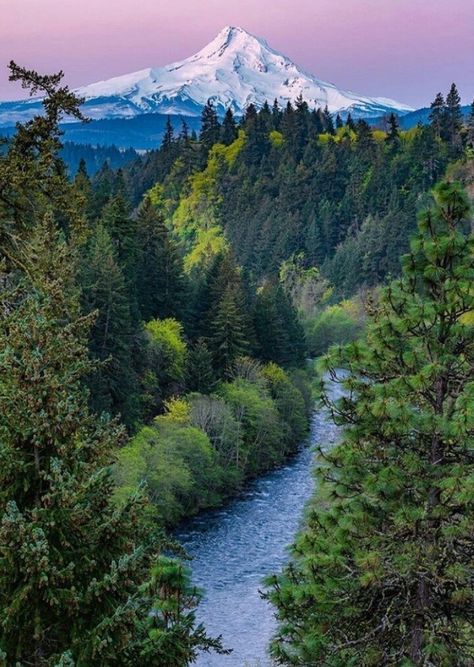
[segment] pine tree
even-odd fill
[[[282,113],[277,99],[275,99],[273,103],[271,112],[272,116],[272,129],[278,131],[280,130],[281,123],[282,117]]]
[[[204,106],[201,118],[201,128],[199,138],[202,148],[203,160],[205,161],[209,152],[213,145],[219,141],[220,135],[220,126],[217,114],[211,100],[208,100],[205,106]]]
[[[387,135],[385,140],[387,145],[392,149],[399,148],[400,138],[399,124],[397,116],[393,113],[391,113],[388,119],[388,128]]]
[[[455,84],[453,83],[446,99],[446,106],[444,126],[444,135],[450,146],[450,152],[452,157],[458,157],[462,151],[462,141],[461,137],[462,123],[461,99]]]
[[[138,212],[137,227],[138,262],[137,271],[137,298],[141,318],[145,321],[158,318],[180,317],[183,311],[185,298],[185,286],[182,263],[178,250],[166,226],[161,212],[154,206],[149,197],[146,197]]]
[[[233,362],[240,356],[245,356],[249,350],[249,342],[247,336],[247,327],[246,316],[242,309],[241,296],[237,286],[228,284],[215,308],[210,327],[211,334],[208,343],[213,356],[215,369],[221,377],[231,371]]]
[[[204,338],[199,338],[190,350],[188,357],[186,386],[189,391],[195,391],[203,394],[207,394],[211,393],[216,383],[213,365],[213,356]]]
[[[366,340],[334,351],[325,362],[331,377],[339,377],[347,392],[345,398],[332,407],[337,422],[345,427],[341,444],[324,457],[327,462],[319,474],[321,482],[306,527],[295,545],[292,562],[281,576],[271,579],[269,596],[277,606],[280,626],[271,651],[281,664],[298,665],[470,665],[474,658],[474,615],[472,583],[474,575],[474,512],[472,500],[473,432],[474,303],[474,240],[465,235],[469,209],[464,193],[458,184],[442,184],[434,192],[436,207],[421,216],[418,234],[403,262],[403,277],[387,286],[373,312]],[[342,377],[335,368],[347,369]]]
[[[75,285],[75,256],[60,238],[50,214],[37,228],[26,248],[23,275],[8,289],[1,291],[0,346],[0,461],[0,653],[3,664],[45,667],[56,665],[183,665],[194,657],[197,649],[219,646],[195,626],[192,608],[196,602],[184,580],[174,577],[175,587],[166,593],[162,584],[167,564],[157,560],[161,539],[142,523],[145,502],[137,495],[119,508],[113,500],[114,487],[110,470],[114,450],[123,439],[123,433],[115,424],[94,418],[87,409],[87,394],[82,381],[92,369],[86,346],[90,318],[80,315],[79,295]],[[174,617],[165,622],[164,609],[174,609]],[[156,570],[150,578],[150,570],[154,562]],[[152,609],[162,610],[152,615]]]
[[[336,129],[341,129],[344,125],[344,124],[341,117],[339,113],[338,113],[336,117]]]
[[[29,89],[32,95],[39,93],[43,96],[43,114],[36,116],[25,124],[18,124],[15,133],[8,144],[7,150],[2,152],[0,164],[0,260],[5,262],[4,269],[20,268],[22,263],[21,248],[27,241],[36,223],[41,221],[47,211],[52,210],[69,234],[80,234],[84,232],[83,202],[72,184],[67,179],[65,167],[59,156],[61,146],[59,124],[65,115],[78,120],[84,119],[79,109],[78,100],[68,87],[61,85],[62,72],[47,77],[20,67],[11,60],[9,81],[20,81],[23,87]]]
[[[128,292],[128,296],[131,308],[133,319],[138,320],[137,303],[137,286],[136,282],[137,262],[137,223],[131,214],[129,205],[123,192],[118,192],[108,202],[103,209],[101,220],[113,243],[116,260],[123,275]]]
[[[474,149],[474,100],[471,105],[470,112],[468,117],[467,126],[467,142],[470,147]]]
[[[165,131],[163,137],[161,148],[164,153],[172,151],[174,142],[175,142],[174,135],[174,129],[169,116],[168,115],[166,122]]]
[[[438,93],[435,98],[431,105],[429,118],[431,126],[433,129],[437,138],[441,137],[445,123],[446,107],[445,101],[442,93]]]
[[[111,415],[120,415],[124,423],[131,429],[140,415],[138,375],[134,365],[135,330],[130,308],[129,297],[125,279],[117,262],[113,243],[107,230],[99,224],[90,238],[81,263],[81,273],[80,278],[83,294],[82,302],[85,313],[95,313],[95,318],[91,327],[89,347],[92,357],[100,363],[88,380],[91,393],[91,407],[97,413],[106,412]]]
[[[324,131],[334,136],[335,132],[335,131],[333,119],[331,114],[328,109],[327,104],[323,112],[323,117]]]
[[[230,145],[237,137],[237,129],[233,114],[231,108],[229,107],[226,112],[223,122],[221,130],[221,137],[222,143],[226,145]]]
[[[349,113],[346,120],[346,128],[347,126],[350,130],[355,131],[355,124],[351,114]]]

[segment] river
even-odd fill
[[[288,546],[292,541],[300,525],[306,504],[314,488],[312,472],[315,462],[314,445],[321,445],[324,451],[337,440],[337,430],[326,411],[318,410],[313,416],[308,442],[287,465],[253,482],[242,495],[216,511],[202,513],[182,527],[176,536],[192,559],[193,583],[204,591],[204,597],[199,607],[197,616],[211,636],[222,635],[225,647],[233,649],[231,655],[201,654],[195,664],[201,667],[268,667],[272,664],[267,655],[268,645],[276,626],[271,606],[259,595],[263,577],[281,570],[288,558]],[[332,387],[333,397],[340,395],[340,387]]]

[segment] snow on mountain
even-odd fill
[[[91,118],[131,117],[145,113],[178,114],[189,116],[198,116],[207,100],[211,98],[219,114],[229,107],[240,116],[251,102],[260,107],[266,99],[270,104],[276,98],[282,107],[301,94],[311,107],[328,107],[330,112],[352,113],[355,117],[376,117],[392,111],[402,114],[412,111],[411,107],[386,98],[372,98],[341,90],[301,69],[289,59],[273,49],[262,39],[252,35],[241,28],[228,26],[219,33],[216,38],[196,54],[184,60],[159,68],[150,68],[78,88],[77,94],[85,98],[84,111]],[[0,103],[0,124],[5,125],[7,120],[23,120],[38,110],[39,100]]]

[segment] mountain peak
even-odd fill
[[[350,111],[353,117],[376,117],[392,111],[399,113],[411,111],[410,107],[385,98],[367,97],[339,89],[334,85],[321,80],[302,69],[284,55],[270,47],[265,40],[252,34],[241,27],[228,25],[223,28],[210,43],[190,57],[163,67],[149,68],[79,88],[76,93],[85,98],[84,112],[92,118],[132,117],[145,113],[173,114],[199,117],[208,98],[212,101],[218,113],[223,114],[228,107],[241,116],[250,103],[260,108],[266,101],[271,102],[276,99],[282,108],[302,95],[311,108],[328,107],[330,112],[346,114]],[[0,125],[31,117],[40,101],[30,100],[26,102],[11,103],[3,112],[0,103]]]
[[[217,34],[215,38],[196,54],[193,59],[201,57],[208,58],[224,56],[227,52],[244,52],[248,49],[255,50],[261,48],[268,48],[266,42],[238,26],[226,26]]]

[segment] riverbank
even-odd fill
[[[326,412],[318,409],[312,416],[310,433],[303,448],[282,467],[250,483],[242,494],[219,510],[203,513],[182,525],[175,534],[179,542],[190,556],[194,583],[204,591],[203,599],[197,610],[197,617],[211,635],[222,635],[225,646],[234,650],[229,656],[201,655],[196,664],[200,667],[255,667],[267,667],[271,664],[267,655],[267,648],[275,627],[272,609],[260,596],[261,580],[270,573],[280,571],[287,560],[287,547],[293,540],[301,524],[305,506],[311,496],[314,486],[312,471],[315,463],[314,449],[316,445],[329,449],[337,439],[337,429]],[[340,388],[335,386],[331,390],[334,397],[339,395]]]
[[[242,359],[236,367],[233,377],[221,382],[211,395],[195,393],[185,395],[167,402],[165,413],[140,430],[127,446],[120,450],[115,473],[117,484],[116,497],[118,502],[128,498],[131,492],[144,482],[149,496],[153,522],[157,522],[169,530],[174,528],[182,521],[211,508],[222,506],[232,497],[238,495],[249,481],[279,467],[297,453],[308,432],[310,415],[313,405],[308,372],[301,370],[288,372],[273,363],[262,365],[250,359]]]

